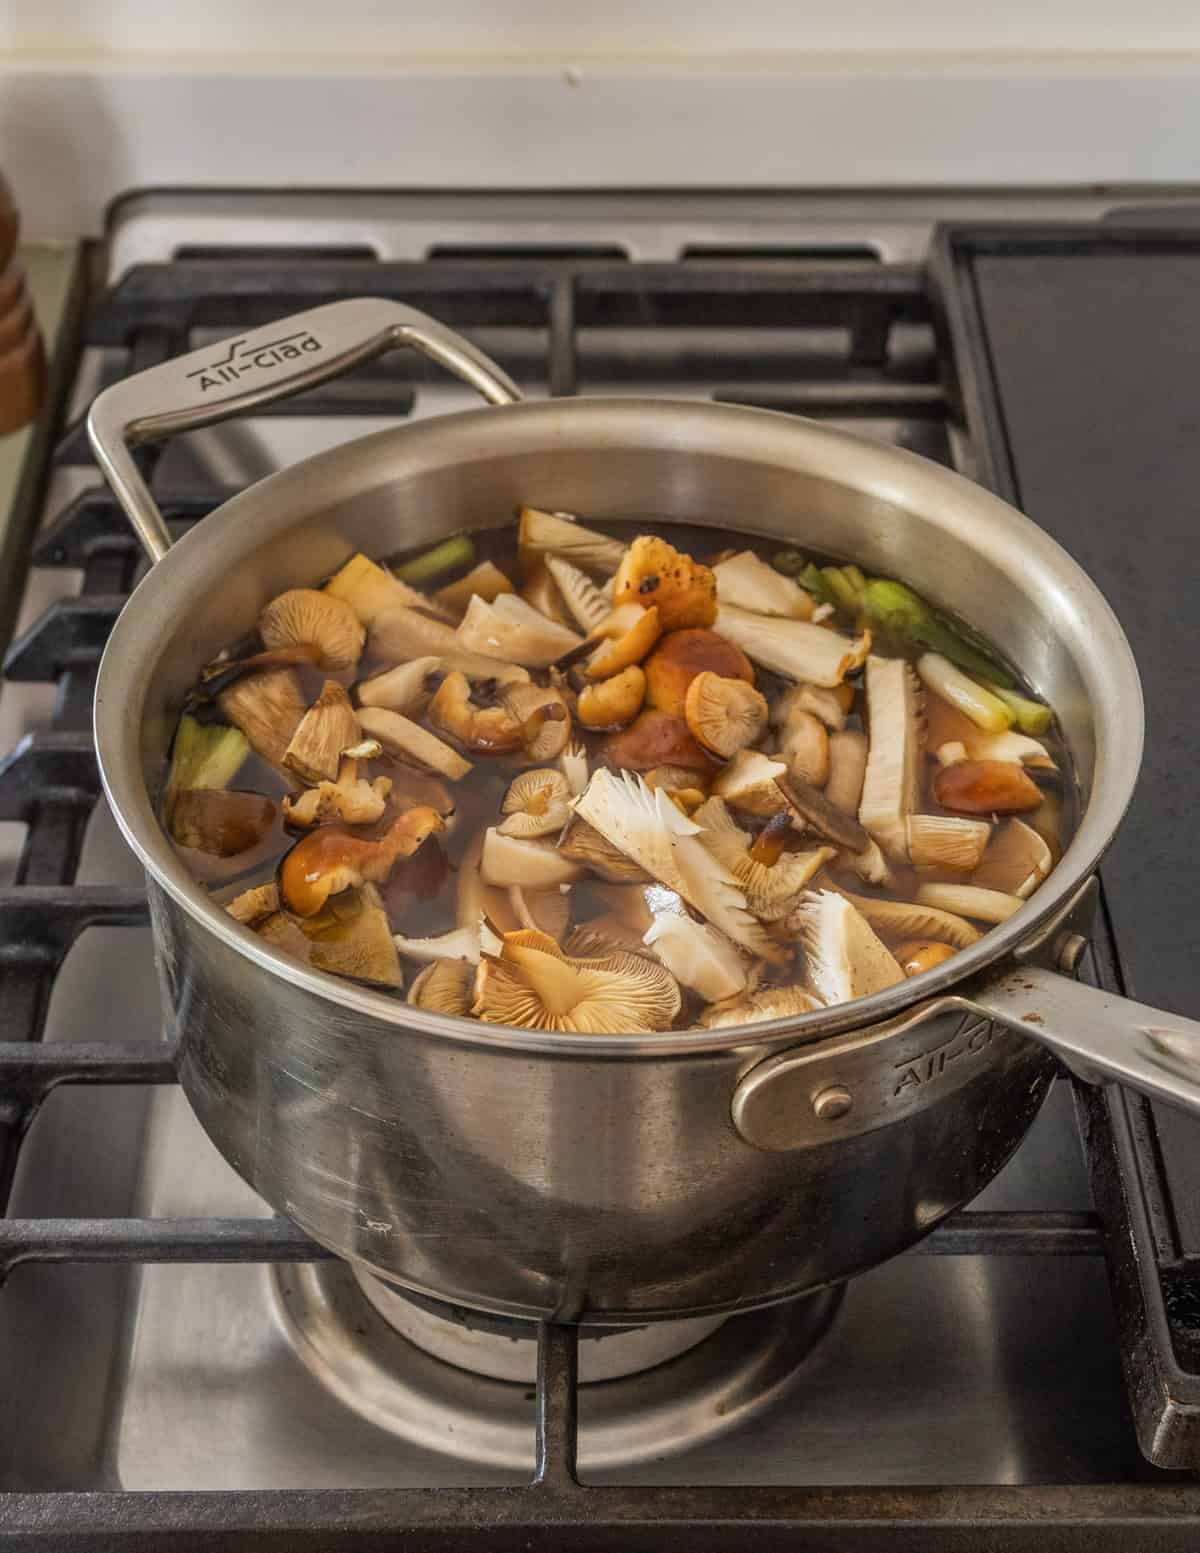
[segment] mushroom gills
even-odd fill
[[[805,949],[805,978],[809,991],[827,1007],[878,992],[905,980],[903,970],[866,920],[845,897],[829,889],[810,894],[793,915]]]
[[[677,982],[663,966],[634,953],[618,953],[604,958],[569,959],[550,936],[534,931],[505,934],[500,956],[484,955],[475,978],[473,1013],[483,1021],[538,1030],[600,1034],[646,1033],[669,1028],[680,1011],[682,1000]]]

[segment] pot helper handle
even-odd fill
[[[467,340],[421,312],[389,299],[359,298],[325,304],[162,363],[112,385],[97,396],[87,417],[88,436],[100,467],[128,517],[152,563],[162,558],[172,544],[167,526],[130,452],[135,446],[187,430],[207,426],[322,383],[395,348],[411,347],[450,371],[496,406],[518,402],[522,394],[506,373]]]

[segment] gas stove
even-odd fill
[[[134,541],[92,462],[81,419],[97,389],[132,370],[320,301],[367,293],[404,299],[470,335],[533,395],[630,392],[720,399],[817,417],[950,464],[1023,504],[1090,567],[1127,620],[1151,695],[1150,791],[1105,874],[1106,899],[1082,974],[1187,1005],[1189,939],[1161,926],[1200,901],[1200,869],[1147,881],[1135,860],[1165,851],[1169,821],[1195,799],[1168,781],[1153,715],[1190,624],[1147,616],[1140,550],[1089,485],[1086,408],[1041,437],[1035,402],[1060,351],[1110,342],[1131,360],[1141,274],[1182,300],[1200,253],[1189,195],[1111,192],[1040,195],[430,195],[142,194],[116,206],[106,242],[83,254],[80,328],[62,349],[56,441],[43,469],[28,576],[9,580],[21,608],[0,709],[0,1191],[0,1490],[0,1545],[47,1548],[71,1531],[84,1546],[120,1548],[169,1534],[181,1548],[336,1548],[391,1536],[408,1548],[667,1547],[1018,1548],[1042,1533],[1063,1548],[1195,1548],[1200,1531],[1200,1126],[1117,1090],[1086,1093],[1060,1077],[1027,1140],[987,1192],[911,1252],[835,1290],[747,1316],[615,1332],[513,1323],[405,1294],[327,1256],[258,1199],[213,1150],[174,1083],[173,1050],[163,1042],[141,876],[101,798],[89,722],[98,653],[142,565]],[[408,357],[389,359],[242,421],[190,434],[143,455],[160,505],[176,533],[248,483],[309,453],[403,419],[471,406],[471,394]],[[1154,490],[1152,564],[1182,591],[1199,577],[1176,492]],[[1143,396],[1175,385],[1149,365],[1171,345],[1142,330]],[[1072,308],[1096,272],[1070,268],[1082,259],[1111,264],[1100,299]],[[1170,768],[1200,744],[1200,718],[1178,723]],[[1102,394],[1104,361],[1086,368]]]

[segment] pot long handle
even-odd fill
[[[393,348],[411,347],[443,366],[479,392],[492,405],[516,403],[522,394],[506,373],[467,340],[421,312],[391,300],[361,297],[325,304],[171,360],[116,383],[97,396],[87,418],[88,435],[100,466],[152,562],[162,559],[171,544],[168,528],[130,453],[135,446],[189,429],[210,425],[329,380]]]
[[[1096,989],[1049,969],[1022,964],[956,1001],[1050,1047],[1076,1075],[1088,1082],[1116,1081],[1162,1101],[1200,1112],[1200,1023]]]

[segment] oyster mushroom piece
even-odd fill
[[[623,561],[626,547],[622,542],[577,523],[570,515],[546,512],[532,507],[523,507],[520,512],[518,542],[522,556],[530,559],[559,556],[580,567],[606,575],[614,573]]]
[[[645,675],[640,666],[633,664],[611,677],[585,687],[579,695],[576,714],[582,726],[596,730],[613,730],[627,725],[641,709],[645,694]]]
[[[785,760],[792,775],[818,789],[823,788],[827,783],[830,765],[829,737],[824,724],[812,713],[796,706],[780,732],[777,754]]]
[[[428,703],[432,692],[431,679],[441,667],[441,658],[426,654],[358,683],[355,693],[360,706],[378,706],[409,716],[420,715]]]
[[[843,895],[823,889],[802,902],[793,916],[804,946],[806,958],[806,985],[826,1007],[878,992],[905,979],[903,970],[867,921]]]
[[[834,886],[877,931],[888,942],[912,939],[931,939],[950,944],[956,949],[968,948],[979,939],[980,933],[971,923],[949,911],[916,902],[898,901],[858,895]]]
[[[798,1016],[816,1010],[824,1005],[804,987],[794,986],[769,987],[733,1002],[728,1002],[709,1009],[701,1018],[700,1024],[703,1029],[723,1028]]]
[[[466,612],[473,597],[479,597],[489,604],[502,594],[515,592],[513,584],[503,571],[489,560],[479,563],[460,579],[437,590],[433,596],[437,605],[449,615],[457,620]]]
[[[395,607],[377,616],[369,628],[368,649],[370,656],[396,663],[426,656],[438,656],[445,671],[459,670],[474,682],[493,681],[501,685],[529,680],[528,670],[514,663],[504,663],[493,657],[469,650],[454,628],[420,613],[413,608]]]
[[[1020,896],[973,885],[928,883],[920,885],[915,897],[918,903],[992,924],[1002,923],[1015,913],[1025,902]]]
[[[470,1014],[474,966],[469,960],[434,960],[420,972],[410,986],[406,1000],[411,1005],[435,1012],[466,1017]]]
[[[542,615],[525,601],[514,594],[499,595],[491,604],[478,597],[472,599],[457,630],[460,646],[483,656],[534,668],[545,668],[581,645],[583,639],[573,632]]]
[[[615,606],[633,603],[657,607],[662,630],[712,626],[717,614],[717,584],[713,570],[674,548],[665,539],[652,535],[639,535],[630,544],[617,570],[612,594]]]
[[[1030,826],[1017,819],[1009,819],[997,828],[970,880],[971,884],[1026,899],[1050,872],[1053,860],[1051,850],[1044,837]]]
[[[711,672],[725,678],[739,679],[753,685],[755,681],[754,669],[746,655],[731,642],[711,629],[693,628],[668,633],[660,639],[644,665],[647,680],[646,699],[649,706],[677,716],[684,716],[687,691],[693,679],[702,672]]]
[[[586,748],[582,744],[569,743],[558,756],[559,768],[566,780],[572,796],[577,797],[585,790],[589,779],[588,758]]]
[[[297,676],[291,669],[281,668],[253,674],[237,680],[218,694],[218,705],[225,718],[241,730],[253,750],[273,765],[280,766],[294,734],[308,708]]]
[[[182,846],[221,858],[236,856],[259,844],[270,829],[275,817],[275,805],[271,799],[257,793],[215,788],[181,790],[175,797],[171,813],[170,826],[172,837]]]
[[[596,829],[575,813],[558,841],[558,850],[562,856],[580,864],[582,868],[604,880],[615,883],[642,883],[650,881],[650,874],[611,843]]]
[[[381,707],[362,707],[359,712],[358,720],[363,733],[377,740],[388,753],[414,762],[422,768],[453,781],[459,780],[471,770],[471,764],[444,742],[415,723],[397,713]]]
[[[522,742],[522,727],[504,706],[479,707],[471,700],[471,685],[463,673],[455,671],[446,676],[427,708],[427,719],[441,732],[447,734],[470,752],[486,755],[502,754],[518,749]]]
[[[823,789],[825,797],[836,807],[851,816],[858,816],[868,758],[868,741],[866,735],[857,730],[843,730],[830,733],[828,744],[829,770]]]
[[[646,1033],[670,1028],[681,1007],[680,988],[668,971],[653,961],[631,953],[577,960],[568,958],[549,935],[532,931],[505,934],[500,956],[484,955],[475,978],[473,1012],[481,1020],[529,1029],[600,1034]]]
[[[558,849],[541,841],[506,835],[495,828],[489,828],[484,835],[480,862],[481,878],[484,883],[507,888],[518,886],[534,890],[547,889],[574,882],[582,871],[580,865]]]
[[[689,730],[702,748],[723,759],[728,759],[757,740],[766,729],[768,714],[767,701],[755,687],[738,678],[725,678],[706,671],[696,676],[689,685],[685,701],[685,718]]]
[[[267,651],[297,646],[310,646],[316,650],[315,665],[323,671],[340,671],[355,668],[361,655],[365,637],[364,625],[349,604],[329,593],[306,588],[285,591],[269,603],[259,617],[258,630]]]
[[[535,761],[544,761],[556,758],[564,751],[571,737],[572,727],[570,708],[561,690],[554,686],[540,686],[526,682],[505,687],[500,693],[504,708],[519,724],[525,757]]]
[[[318,917],[310,917],[301,928],[309,948],[309,963],[315,968],[337,975],[392,988],[400,988],[403,980],[385,909],[379,894],[372,884],[368,883],[352,895],[329,903]]]
[[[687,915],[665,912],[656,917],[644,935],[643,941],[681,985],[695,992],[707,1002],[712,1003],[736,996],[747,987],[747,968],[745,960],[732,943],[709,925]]]
[[[443,820],[432,808],[415,808],[399,815],[383,835],[375,840],[359,836],[343,826],[325,825],[304,835],[291,849],[280,864],[278,879],[281,900],[286,908],[300,917],[311,917],[321,910],[331,896],[347,889],[386,879],[396,861],[412,855],[427,837],[443,829]]]
[[[749,550],[744,550],[716,564],[713,568],[717,584],[717,597],[721,606],[730,605],[765,615],[806,620],[811,618],[814,606],[811,597],[791,578],[787,577]]]
[[[370,630],[383,615],[397,608],[421,610],[429,615],[446,617],[438,604],[361,553],[355,553],[325,585],[323,592],[328,596],[349,606],[363,626]]]
[[[691,816],[699,829],[698,840],[717,858],[743,892],[748,909],[764,921],[775,921],[787,916],[817,873],[835,854],[835,848],[826,846],[800,852],[783,852],[773,864],[768,865],[750,856],[754,839],[737,825],[720,797],[711,797]]]
[[[563,557],[550,555],[546,559],[546,568],[556,585],[568,611],[581,630],[591,632],[601,625],[611,613],[611,604],[583,571]]]
[[[909,859],[914,866],[951,869],[969,873],[979,866],[989,842],[992,827],[987,822],[951,816],[921,815],[910,815],[907,823]]]
[[[339,821],[348,825],[364,825],[376,823],[383,817],[387,799],[392,789],[392,780],[383,776],[370,781],[359,776],[359,758],[342,757],[336,782],[323,781],[307,790],[296,799],[286,794],[282,801],[284,819],[289,825],[306,828],[329,821]],[[377,753],[381,747],[376,743],[374,748]]]
[[[835,687],[867,660],[871,645],[871,632],[865,631],[857,639],[849,640],[822,626],[799,620],[756,615],[734,606],[722,606],[717,612],[715,631],[729,639],[757,663],[787,678],[826,687]]]
[[[570,819],[571,792],[566,778],[555,769],[535,768],[522,773],[510,785],[501,804],[501,813],[506,817],[497,828],[501,835],[530,838],[559,833]]]
[[[583,665],[583,672],[590,681],[606,679],[641,661],[654,646],[662,632],[657,608],[630,603],[613,610],[589,635],[588,640],[598,641],[599,645]]]
[[[732,809],[759,818],[768,818],[788,811],[788,804],[777,784],[777,779],[788,774],[785,763],[754,750],[738,751],[730,763],[717,774],[711,784],[712,795],[722,798]]]
[[[284,753],[283,764],[308,784],[336,781],[343,751],[358,743],[361,737],[358,719],[345,688],[335,680],[327,680],[315,702],[304,714]]]
[[[870,744],[858,817],[861,824],[879,844],[888,859],[906,862],[908,854],[907,818],[916,811],[920,796],[923,724],[921,691],[911,668],[904,660],[872,657],[867,662],[866,683]]]
[[[967,760],[939,768],[934,778],[934,796],[941,807],[964,814],[1006,814],[1032,812],[1042,804],[1042,792],[1019,764],[1007,761],[983,760]]]
[[[281,910],[278,886],[272,881],[244,891],[226,904],[225,909],[237,921],[244,925],[252,927]]]
[[[427,938],[412,938],[401,935],[392,935],[393,942],[400,955],[423,962],[439,960],[463,960],[473,964],[478,962],[480,951],[480,933],[477,925],[473,927],[460,927],[439,936]]]

